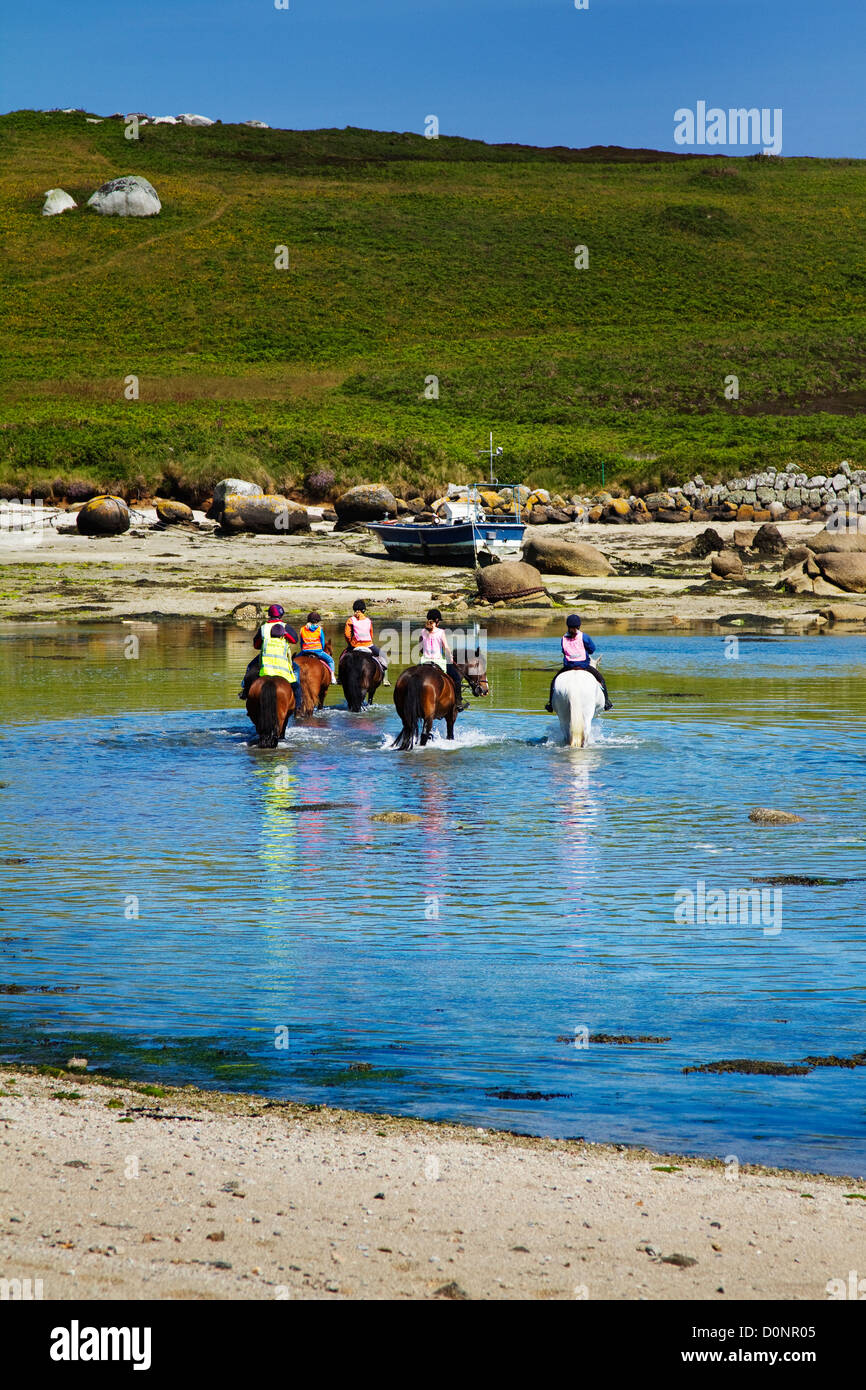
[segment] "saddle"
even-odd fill
[[[381,659],[377,657],[367,648],[362,647],[358,648],[347,647],[341,652],[338,663],[338,672],[341,667],[344,660],[348,655],[354,651],[361,651],[372,659],[377,665],[384,675],[386,668]]]

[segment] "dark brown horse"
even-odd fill
[[[432,733],[433,720],[440,719],[446,720],[446,737],[453,740],[457,698],[454,684],[447,674],[436,665],[426,663],[408,668],[399,677],[394,690],[394,703],[403,725],[402,733],[396,737],[392,746],[403,751],[410,750],[417,741],[424,747]],[[477,650],[474,657],[464,663],[455,663],[460,675],[467,681],[474,696],[483,696],[489,693],[485,661]]]
[[[300,673],[300,696],[299,707],[296,712],[296,717],[308,717],[317,709],[323,708],[327,691],[333,680],[328,664],[312,653],[301,652],[293,659]],[[325,643],[324,649],[329,655],[332,651],[330,638]]]
[[[347,648],[341,656],[338,671],[338,679],[343,688],[349,710],[356,713],[360,712],[364,704],[372,704],[376,689],[381,685],[384,675],[382,668],[377,660],[368,652],[362,649]]]
[[[295,684],[279,677],[258,677],[251,683],[246,702],[247,712],[257,731],[259,748],[275,748],[284,735],[289,716],[295,709]]]

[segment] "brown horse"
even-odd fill
[[[258,677],[251,683],[246,702],[247,712],[257,731],[259,748],[275,748],[284,735],[289,716],[295,710],[295,684],[279,677]]]
[[[454,684],[448,675],[436,665],[426,663],[408,668],[399,677],[394,690],[394,703],[403,725],[402,733],[395,738],[392,746],[403,751],[411,749],[417,741],[424,747],[431,736],[433,721],[440,718],[446,720],[446,737],[453,740],[457,698]],[[467,681],[474,696],[483,696],[489,693],[485,662],[477,650],[474,657],[466,663],[455,663],[460,675]]]
[[[300,673],[300,706],[296,712],[296,717],[307,717],[313,714],[316,709],[323,709],[326,693],[333,680],[328,664],[312,653],[301,652],[295,656],[294,661]],[[329,655],[332,651],[330,638],[325,643],[324,649]]]
[[[379,663],[369,652],[362,649],[346,648],[342,654],[338,669],[338,679],[343,688],[349,710],[356,713],[360,712],[364,704],[372,704],[376,689],[381,685],[384,675],[382,668]]]

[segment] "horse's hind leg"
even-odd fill
[[[446,717],[446,738],[453,741],[454,737],[455,716],[453,712]]]
[[[432,719],[425,719],[424,721],[422,735],[420,741],[421,746],[425,746],[432,735],[433,725]]]

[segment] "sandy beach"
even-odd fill
[[[343,615],[361,593],[377,616],[420,618],[432,601],[454,616],[475,613],[476,583],[471,569],[401,563],[387,558],[372,533],[335,533],[327,523],[315,522],[312,534],[275,537],[244,535],[231,538],[178,527],[148,529],[152,513],[144,511],[145,521],[118,538],[86,538],[75,533],[70,514],[57,516],[59,530],[49,521],[38,534],[0,531],[0,619],[59,619],[81,621],[193,617],[225,619],[242,603],[267,604],[277,596],[294,615],[316,605],[326,619]],[[710,581],[709,560],[677,555],[678,548],[707,528],[705,523],[653,523],[641,526],[546,526],[543,533],[593,543],[620,568],[606,579],[544,575],[544,585],[555,602],[579,602],[586,619],[664,628],[742,613],[766,617],[800,628],[821,623],[827,600],[775,591],[782,567],[778,561],[750,565],[745,580]],[[800,544],[821,527],[817,522],[782,522],[779,528],[789,545]],[[723,540],[731,541],[737,523],[713,523]],[[509,605],[508,614],[520,614],[520,605]]]
[[[575,1142],[515,1137],[506,1133],[265,1101],[262,1097],[143,1087],[74,1072],[53,1076],[6,1066],[0,1073],[0,1132],[3,1149],[0,1278],[42,1279],[44,1299],[369,1299],[826,1300],[828,1282],[862,1266],[866,1224],[866,1185],[857,1181],[727,1165]]]

